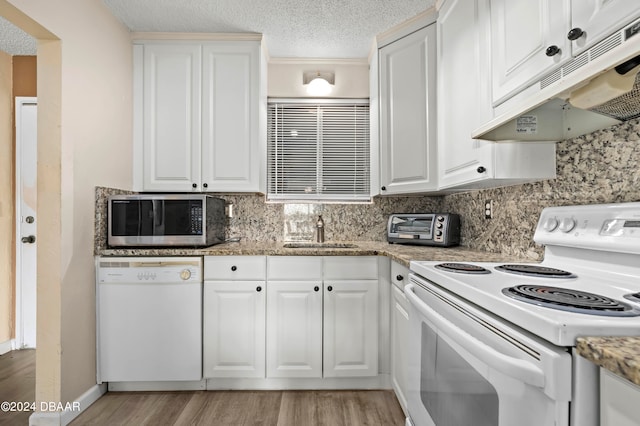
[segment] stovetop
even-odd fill
[[[540,263],[437,262],[411,262],[411,271],[440,287],[554,344],[561,346],[574,346],[577,336],[640,335],[640,228],[640,202],[610,205],[546,208],[541,215],[534,240],[545,245],[545,259]],[[570,302],[580,302],[578,307],[572,307]],[[540,301],[547,296],[551,301]]]

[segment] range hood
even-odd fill
[[[471,133],[473,138],[497,141],[556,141],[572,138],[620,123],[640,116],[640,19],[611,35],[543,78],[513,98],[496,107],[496,117]]]

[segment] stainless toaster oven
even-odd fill
[[[389,217],[387,231],[387,240],[391,243],[414,244],[418,245],[441,246],[445,247],[458,245],[460,241],[460,218],[458,214],[444,213],[403,213],[401,214],[393,214]]]

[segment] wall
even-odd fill
[[[13,249],[14,240],[12,237],[13,231],[13,140],[12,123],[13,119],[12,110],[12,67],[11,56],[0,50],[0,354],[10,349],[10,341],[13,336]]]
[[[317,60],[311,59],[292,59],[270,58],[268,66],[268,97],[286,98],[309,97],[303,84],[303,72],[323,72],[327,71],[335,73],[335,82],[332,92],[328,97],[339,98],[369,98],[369,69],[367,59],[350,59],[352,60],[338,59]]]
[[[622,124],[573,139],[557,143],[557,178],[537,183],[445,196],[444,208],[463,216],[462,233],[463,244],[471,248],[511,254],[541,260],[543,248],[536,245],[532,240],[537,220],[543,208],[549,206],[640,201],[640,120],[636,119]],[[494,203],[494,218],[485,221],[483,211],[484,201],[491,199]]]
[[[12,56],[13,74],[13,94],[17,97],[32,97],[37,96],[37,56]]]
[[[127,29],[114,19],[100,0],[0,0],[4,4],[9,3],[19,11],[8,18],[14,22],[24,14],[28,18],[19,23],[21,28],[39,39],[38,48],[39,143],[38,190],[40,224],[46,225],[47,233],[39,236],[38,267],[38,347],[36,363],[36,399],[43,401],[72,401],[95,385],[95,303],[93,253],[93,230],[94,186],[131,187],[132,114],[131,103],[132,72],[131,45]],[[40,27],[61,40],[35,35]]]

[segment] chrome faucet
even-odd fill
[[[316,223],[316,242],[320,243],[324,243],[324,222],[321,215],[320,214]]]

